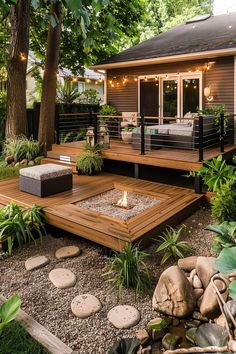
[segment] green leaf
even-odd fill
[[[15,319],[16,316],[20,308],[21,302],[20,298],[18,294],[15,294],[13,295],[1,305],[0,310],[0,317],[2,322],[7,324],[8,323]]]
[[[224,274],[229,274],[235,271],[236,269],[236,247],[231,247],[233,248],[226,248],[222,250],[220,254],[215,263],[216,267],[216,269],[220,272]]]
[[[229,296],[234,300],[236,300],[236,280],[235,280],[231,282],[229,286]]]
[[[114,344],[110,350],[109,349],[108,354],[136,354],[137,352],[138,347],[140,346],[140,342],[136,339],[130,338],[124,338]]]

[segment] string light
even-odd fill
[[[156,75],[155,77],[155,81],[158,81],[158,77]]]
[[[228,27],[229,27],[230,30],[232,27],[231,23]]]
[[[144,80],[144,81],[148,81],[147,77],[145,75]]]
[[[72,82],[77,82],[77,78],[75,76],[73,79],[72,77]]]
[[[90,83],[91,81],[88,77],[86,80],[87,83]]]
[[[97,79],[95,82],[95,85],[99,84],[98,83]]]
[[[136,83],[138,80],[138,78],[135,77],[134,80]]]
[[[97,81],[102,82],[103,81],[102,78],[98,78],[100,79]]]

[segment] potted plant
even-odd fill
[[[134,128],[134,127],[129,125],[127,126],[126,127],[122,129],[121,135],[122,139],[125,144],[130,144],[132,141],[132,132]]]
[[[76,163],[78,174],[93,175],[97,174],[96,173],[101,171],[103,166],[103,160],[102,156],[95,152],[89,151],[87,151],[79,156],[77,159]]]

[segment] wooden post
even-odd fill
[[[143,155],[145,155],[145,121],[144,116],[145,115],[141,114],[141,128],[140,126],[141,130],[141,150],[140,154]]]
[[[203,184],[202,177],[200,176],[195,176],[194,179],[194,189],[196,194],[202,194],[202,190]]]
[[[202,162],[204,158],[204,152],[203,148],[204,150],[203,139],[203,116],[199,116],[199,162]]]
[[[57,111],[55,115],[55,120],[56,136],[56,144],[60,144],[60,122],[59,124],[60,119],[60,115],[58,111]]]
[[[93,124],[93,111],[91,107],[89,109],[89,126],[92,126]]]
[[[96,113],[94,116],[94,139],[96,145],[98,142],[98,118]]]
[[[134,166],[134,177],[138,179],[140,178],[140,175],[139,164],[135,163]]]
[[[220,152],[223,153],[224,153],[224,141],[225,135],[224,120],[224,115],[222,112],[220,115]]]

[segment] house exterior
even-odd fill
[[[166,117],[182,117],[189,112],[195,112],[199,109],[215,106],[220,104],[224,104],[228,113],[236,115],[236,12],[225,15],[214,16],[206,15],[197,17],[133,47],[111,57],[104,61],[93,66],[93,70],[106,70],[105,91],[105,102],[114,105],[122,112],[135,112],[142,113],[147,116]]]

